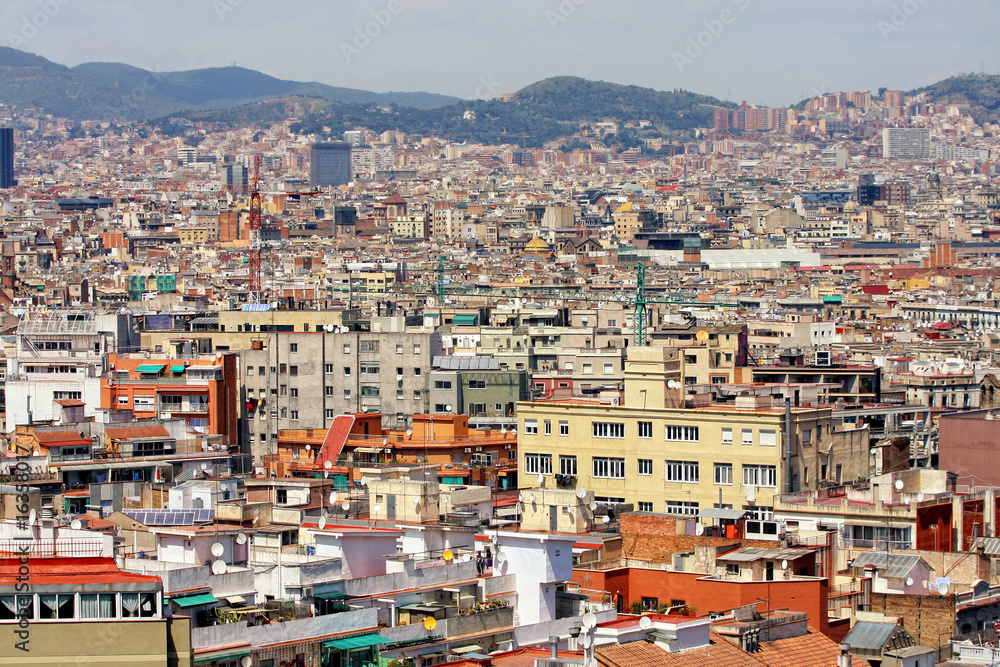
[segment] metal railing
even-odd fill
[[[0,540],[0,554],[10,557],[14,555],[28,555],[38,557],[98,557],[106,555],[103,540],[68,539],[64,540],[42,539],[30,539],[24,540],[10,539],[8,540]]]

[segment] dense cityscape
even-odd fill
[[[631,667],[667,665],[803,665],[912,667],[1000,664],[1000,397],[1000,76],[964,72],[918,89],[820,91],[784,108],[558,76],[512,91],[490,89],[476,101],[428,93],[369,93],[277,80],[236,66],[154,75],[106,61],[69,68],[14,48],[0,52],[0,334],[2,338],[0,469],[0,664],[262,667]],[[85,76],[91,91],[61,92],[55,83]]]

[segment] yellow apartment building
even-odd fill
[[[832,406],[791,407],[786,417],[784,403],[770,396],[738,396],[729,403],[710,402],[711,395],[684,396],[681,377],[684,350],[652,347],[629,347],[625,370],[625,392],[609,392],[594,400],[564,399],[518,403],[518,467],[521,488],[586,488],[598,502],[634,504],[636,510],[695,515],[702,509],[718,507],[749,510],[756,518],[769,519],[774,494],[816,487],[818,481],[838,475],[845,481],[867,477],[869,464],[867,429],[847,431],[832,418]],[[791,482],[786,478],[785,447],[791,445]],[[791,442],[786,439],[786,419],[790,420]]]

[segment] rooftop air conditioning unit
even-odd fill
[[[303,586],[302,589],[302,597],[304,598],[313,596],[313,586]]]

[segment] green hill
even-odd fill
[[[1000,76],[983,74],[968,74],[951,77],[928,86],[911,91],[907,94],[913,95],[926,92],[930,101],[943,104],[947,103],[954,104],[967,105],[972,116],[979,122],[1000,122]]]

